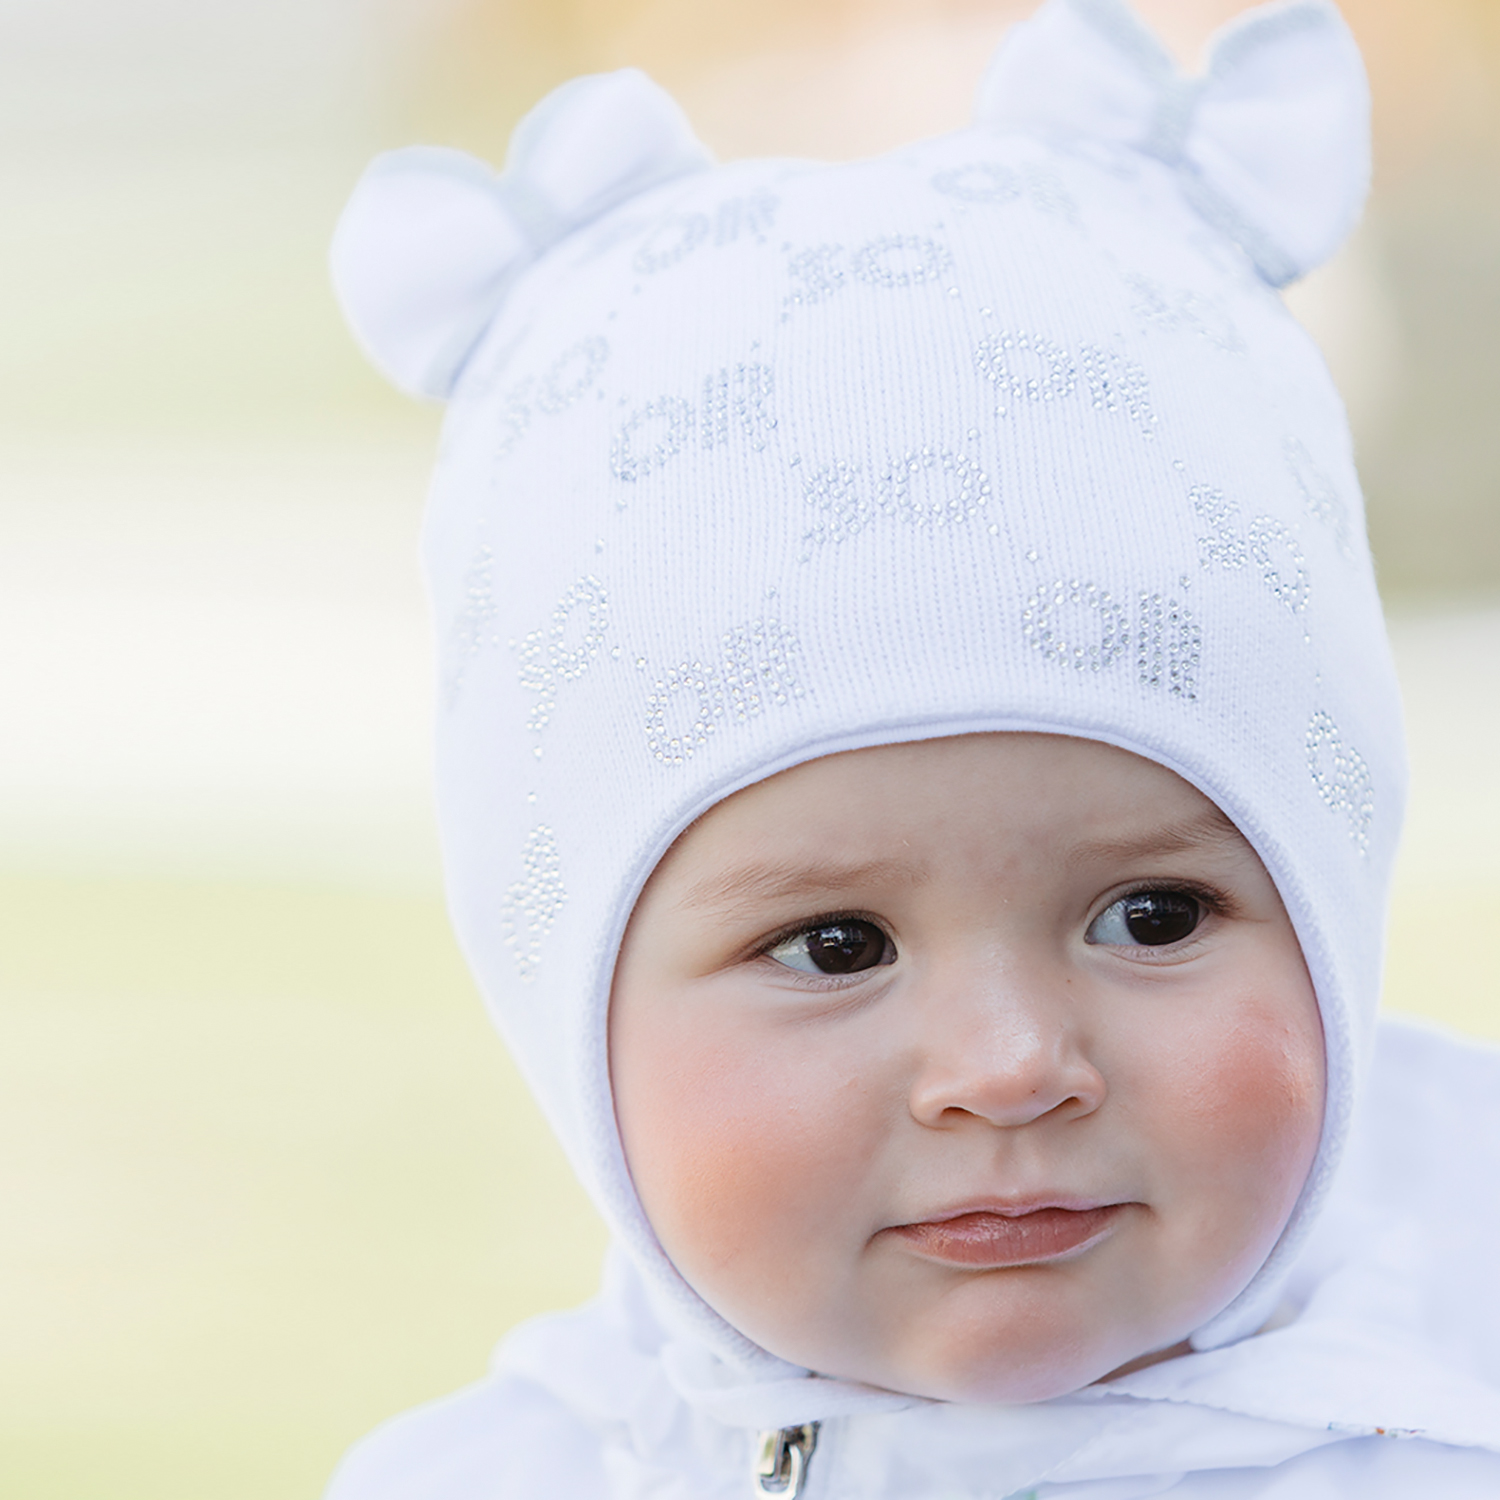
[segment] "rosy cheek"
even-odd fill
[[[1322,1074],[1321,1054],[1310,1035],[1272,1019],[1251,1016],[1225,1036],[1228,1043],[1206,1081],[1221,1121],[1232,1136],[1253,1140],[1260,1136],[1269,1146],[1286,1138],[1291,1145],[1299,1141],[1321,1112]]]
[[[1212,1035],[1204,1035],[1181,1058],[1174,1083],[1179,1092],[1174,1131],[1186,1170],[1184,1185],[1195,1184],[1204,1206],[1210,1205],[1224,1238],[1249,1245],[1275,1236],[1296,1197],[1316,1149],[1322,1124],[1324,1077],[1321,1035],[1308,991],[1305,1012],[1276,995],[1264,1003],[1247,997]]]
[[[696,1039],[677,1028],[664,1028],[656,1038],[632,1034],[616,1052],[616,1093],[628,1161],[648,1215],[667,1251],[692,1280],[732,1266],[743,1291],[784,1276],[790,1263],[815,1247],[833,1185],[848,1168],[839,1146],[850,1141],[848,1114],[840,1120],[837,1103],[847,1091],[830,1079],[808,1077],[809,1067],[784,1050],[769,1048],[741,1035]],[[712,1301],[717,1287],[701,1285]]]

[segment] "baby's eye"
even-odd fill
[[[1185,892],[1168,890],[1145,890],[1125,896],[1115,901],[1095,918],[1085,933],[1085,941],[1094,944],[1121,946],[1161,946],[1182,940],[1194,931],[1202,919],[1204,908],[1202,902]]]
[[[894,946],[886,934],[873,922],[856,919],[843,919],[824,923],[801,931],[781,941],[767,951],[767,956],[790,969],[806,973],[840,975],[856,973],[895,960]]]

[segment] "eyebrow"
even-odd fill
[[[1128,835],[1113,839],[1086,840],[1073,845],[1064,856],[1067,863],[1073,865],[1102,861],[1178,855],[1221,848],[1250,847],[1244,837],[1230,819],[1215,805],[1190,818],[1150,828],[1137,835]]]
[[[897,858],[885,858],[862,862],[818,861],[788,865],[746,864],[706,877],[692,885],[681,899],[681,906],[700,909],[734,908],[742,903],[767,903],[796,898],[809,898],[861,885],[898,883],[908,885],[919,883],[930,873],[926,861]]]
[[[855,886],[875,884],[917,885],[931,873],[927,861],[898,858],[885,858],[853,863],[832,860],[783,864],[744,864],[703,878],[690,886],[679,904],[687,909],[730,910],[744,903],[766,903],[818,896]],[[1171,856],[1222,847],[1248,846],[1237,828],[1216,806],[1193,817],[1115,839],[1081,841],[1063,852],[1062,859],[1069,867],[1099,861]]]

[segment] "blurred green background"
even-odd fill
[[[325,286],[324,247],[347,188],[374,150],[423,139],[501,157],[508,128],[548,87],[577,72],[636,62],[677,92],[706,140],[726,157],[766,151],[849,157],[959,124],[989,50],[1027,5],[994,0],[389,0],[0,0],[0,976],[0,1495],[17,1500],[240,1500],[316,1496],[343,1447],[385,1415],[477,1376],[496,1337],[518,1318],[589,1294],[603,1238],[481,1014],[443,919],[427,789],[428,647],[414,544],[437,414],[389,393],[352,351]],[[1376,85],[1378,173],[1370,215],[1346,253],[1291,294],[1350,400],[1409,713],[1416,787],[1393,924],[1388,1003],[1500,1038],[1500,995],[1489,968],[1500,897],[1500,790],[1492,769],[1500,720],[1500,9],[1490,0],[1346,0]],[[1187,57],[1233,0],[1151,0],[1142,7]]]

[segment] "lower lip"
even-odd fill
[[[1114,1204],[1082,1210],[1049,1207],[1014,1216],[978,1211],[949,1219],[897,1226],[890,1232],[904,1240],[921,1256],[952,1264],[978,1268],[994,1268],[1044,1262],[1086,1247],[1109,1229],[1125,1204]]]

